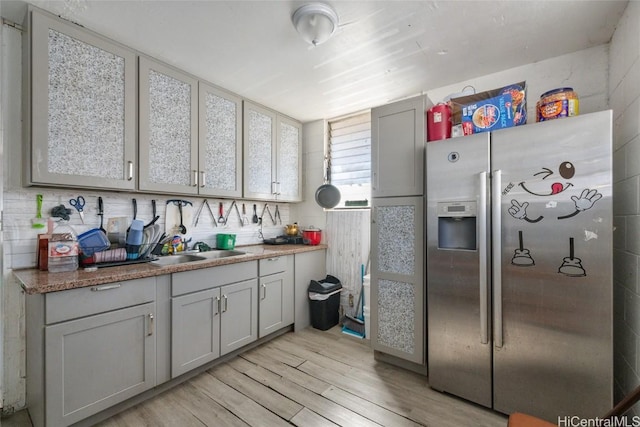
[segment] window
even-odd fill
[[[339,188],[341,195],[340,204],[335,208],[370,206],[371,198],[371,114],[368,112],[329,121],[329,148],[328,152],[330,169],[330,183]]]

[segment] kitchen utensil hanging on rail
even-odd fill
[[[315,196],[316,203],[320,206],[326,209],[330,209],[333,208],[339,204],[341,196],[339,189],[330,183],[330,174],[331,166],[328,154],[325,158],[325,171],[324,184],[319,187],[316,191]]]

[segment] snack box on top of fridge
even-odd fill
[[[512,106],[512,99],[510,93],[467,105],[462,108],[462,127],[464,135],[469,135],[482,132],[493,131],[514,126],[514,120]]]
[[[451,107],[452,115],[452,125],[454,126],[462,124],[463,108],[468,106],[507,94],[511,95],[512,101],[511,105],[513,121],[513,126],[525,125],[527,120],[526,107],[526,81],[516,83],[495,89],[489,90],[482,92],[450,99],[449,103]]]

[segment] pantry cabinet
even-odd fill
[[[259,260],[259,339],[271,333],[290,325],[294,323],[294,283],[293,279],[294,267],[294,256],[283,256],[263,259]]]
[[[139,188],[143,190],[167,193],[197,194],[199,177],[198,162],[198,112],[197,108],[198,84],[196,79],[174,68],[141,56],[139,62],[139,141],[140,163]]]
[[[302,130],[301,124],[270,110],[244,100],[244,197],[252,199],[288,201],[302,201],[301,182],[301,142]]]
[[[374,198],[371,231],[371,246],[372,250],[371,263],[371,342],[373,349],[420,365],[425,364],[425,314],[424,245],[425,239],[423,219],[424,215],[424,197],[400,197],[398,198]]]
[[[156,350],[157,336],[166,333],[156,328],[156,278],[148,278],[40,295],[27,296],[27,388],[30,413],[35,427],[68,426],[156,386]]]
[[[428,107],[428,100],[424,95],[371,109],[372,151],[372,197],[420,196],[424,195],[424,154],[426,138],[426,111]]]
[[[30,7],[27,17],[28,35],[25,52],[28,59],[25,63],[30,80],[25,86],[25,98],[30,100],[29,108],[25,109],[28,124],[25,128],[25,141],[24,180],[27,185],[65,186],[123,190],[134,190],[136,186],[136,56],[135,52],[67,21],[61,20],[47,13]]]

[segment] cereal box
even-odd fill
[[[514,121],[512,105],[513,101],[509,93],[473,103],[462,107],[462,126],[464,135],[468,135],[483,132],[492,131],[514,126]]]

